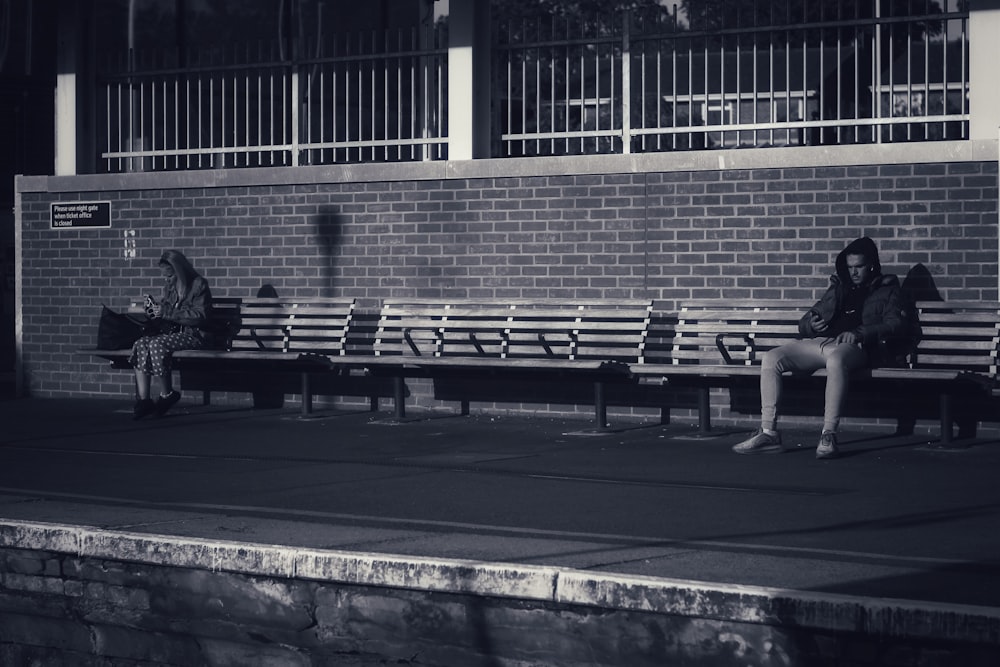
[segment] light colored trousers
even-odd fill
[[[867,354],[856,344],[838,344],[831,338],[815,338],[796,341],[767,351],[762,360],[760,383],[762,418],[762,427],[766,429],[777,429],[777,408],[782,392],[782,372],[788,372],[808,374],[825,368],[827,372],[823,429],[836,432],[838,426],[843,403],[847,390],[849,374],[854,370],[868,365]]]

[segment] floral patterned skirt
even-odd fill
[[[162,377],[171,373],[171,356],[173,352],[188,349],[199,349],[204,346],[201,339],[189,333],[181,332],[141,337],[133,346],[129,362],[135,369],[157,377]]]

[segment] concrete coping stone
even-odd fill
[[[78,525],[0,520],[0,548],[44,551],[91,558],[242,574],[477,596],[510,598],[561,605],[573,605],[740,622],[885,636],[996,644],[1000,643],[1000,608],[874,598],[640,576],[634,576],[534,565],[305,548],[117,531]]]
[[[420,162],[319,165],[199,170],[168,172],[160,171],[119,174],[21,175],[15,177],[15,192],[100,192],[112,190],[129,190],[306,185],[335,183],[396,182],[490,178],[522,178],[603,174],[634,174],[651,172],[714,171],[756,169],[782,169],[976,161],[997,161],[997,138],[927,142],[872,145],[807,146],[788,148],[739,148],[657,153],[459,160]]]

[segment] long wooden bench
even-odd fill
[[[373,382],[352,372],[364,374],[366,360],[360,357],[347,359],[349,336],[355,308],[355,298],[294,298],[248,297],[244,298],[218,298],[214,300],[210,324],[212,329],[226,331],[226,336],[219,346],[207,349],[177,351],[173,356],[175,368],[181,373],[183,388],[203,391],[207,403],[210,391],[253,391],[285,393],[292,388],[277,382],[275,373],[297,375],[302,398],[302,414],[311,413],[316,378],[333,379],[334,386],[323,393],[369,396],[372,409],[377,409],[378,396],[389,394],[388,383]],[[84,349],[79,352],[110,360],[115,368],[128,368],[129,350]]]
[[[606,383],[630,379],[630,366],[641,362],[652,309],[652,300],[639,299],[536,300],[524,299],[387,299],[383,302],[374,344],[375,372],[390,373],[397,381],[396,418],[402,418],[406,412],[400,391],[406,377],[444,378],[462,376],[484,384],[501,375],[531,379],[552,377],[592,383],[596,423],[602,427],[607,424],[607,406],[604,393]],[[470,397],[460,399],[462,414],[468,414]]]
[[[798,338],[798,320],[814,301],[787,301],[699,300],[683,303],[677,313],[671,357],[667,363],[648,363],[633,367],[633,375],[646,379],[658,377],[664,382],[698,387],[699,393],[699,425],[702,432],[710,431],[709,390],[714,387],[729,387],[736,380],[759,376],[759,367],[763,353],[772,348]],[[978,396],[995,391],[1000,345],[1000,304],[962,301],[940,302],[927,301],[916,304],[923,331],[922,341],[903,367],[867,369],[856,373],[852,380],[892,389],[919,387],[939,395],[942,445],[951,443],[955,396]],[[808,377],[823,378],[826,371],[820,371]]]

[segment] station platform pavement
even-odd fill
[[[474,563],[511,574],[511,586],[524,586],[524,571],[586,577],[595,591],[604,582],[717,591],[850,605],[887,605],[925,615],[939,612],[973,618],[979,632],[994,638],[1000,626],[1000,435],[993,429],[944,451],[927,438],[847,429],[840,434],[841,458],[817,461],[813,454],[818,433],[807,430],[784,431],[785,454],[738,457],[729,450],[753,427],[718,427],[709,437],[699,436],[693,425],[621,420],[601,431],[585,420],[479,414],[463,417],[450,412],[414,413],[401,424],[384,412],[320,409],[305,419],[293,408],[270,410],[196,404],[187,397],[165,418],[133,421],[127,402],[107,399],[17,399],[0,401],[0,542],[9,547],[26,538],[31,548],[49,548],[44,540],[116,535],[181,545],[196,541],[241,546],[243,557],[252,549],[327,550],[342,557],[387,558],[406,569],[409,585],[422,580],[413,569]],[[494,578],[490,593],[518,595]]]

